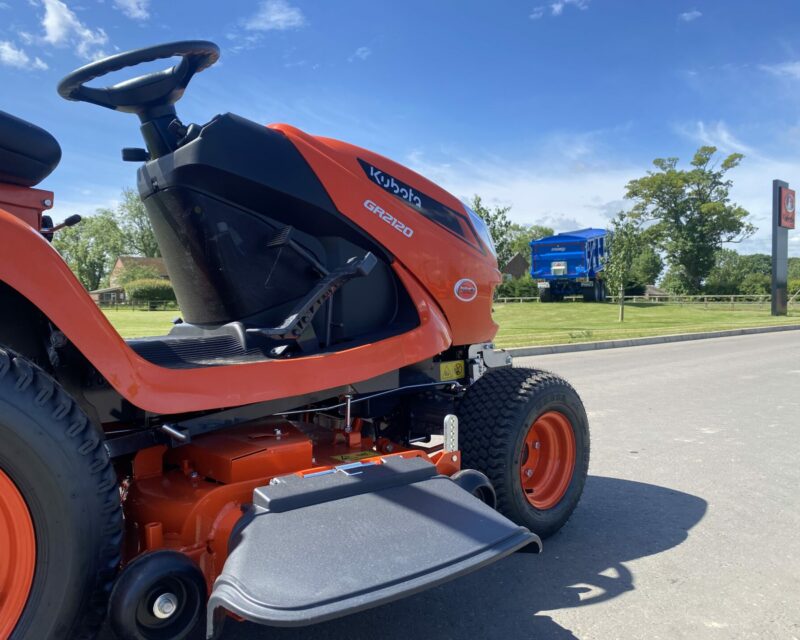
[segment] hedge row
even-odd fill
[[[169,281],[162,279],[142,279],[129,282],[123,286],[127,300],[132,302],[139,301],[175,301],[176,299],[174,291]]]

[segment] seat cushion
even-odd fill
[[[10,183],[25,186],[33,186],[39,183],[55,169],[61,159],[61,149],[55,138],[43,129],[0,110],[0,182]]]

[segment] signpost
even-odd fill
[[[795,229],[795,192],[789,188],[788,183],[780,180],[773,180],[773,225],[772,248],[772,316],[787,315],[788,295],[787,287],[788,273],[788,229]]]

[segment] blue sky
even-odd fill
[[[122,187],[134,185],[135,165],[120,161],[120,147],[140,145],[136,117],[59,99],[54,88],[60,78],[74,68],[101,55],[171,40],[202,38],[216,41],[223,49],[220,63],[195,78],[177,109],[184,121],[205,122],[217,113],[230,111],[261,122],[288,122],[313,133],[340,138],[385,154],[429,176],[462,199],[476,192],[492,203],[511,205],[514,221],[548,224],[562,230],[588,225],[605,226],[609,216],[621,208],[626,180],[642,175],[654,157],[677,156],[687,160],[699,144],[714,144],[724,152],[741,151],[747,158],[733,174],[735,200],[750,210],[760,231],[739,249],[743,251],[769,251],[770,180],[777,177],[800,185],[800,3],[796,0],[727,1],[639,0],[461,1],[251,0],[5,0],[0,2],[0,80],[5,88],[0,108],[50,129],[63,145],[64,157],[58,170],[42,186],[56,191],[56,218],[114,204]],[[800,233],[791,235],[792,255],[800,255]]]

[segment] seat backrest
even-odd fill
[[[0,110],[0,182],[15,184],[29,187],[38,184],[56,168],[61,158],[61,149],[55,138],[49,133],[41,128]]]

